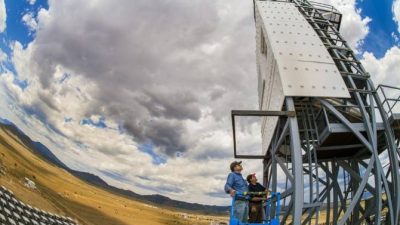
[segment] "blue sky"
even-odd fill
[[[23,16],[30,12],[35,19],[40,9],[48,9],[48,4],[47,0],[38,0],[33,4],[31,4],[27,1],[22,1],[5,0],[6,8],[6,12],[7,16],[6,25],[6,29],[0,35],[1,42],[0,49],[10,57],[11,55],[11,50],[10,46],[12,42],[18,41],[25,48],[28,44],[34,40],[36,32],[30,30],[28,26],[23,22]],[[1,70],[5,69],[12,71],[18,78],[18,74],[15,70],[14,65],[9,60],[3,63]],[[22,88],[24,88],[28,85],[26,81],[16,79],[14,82]]]
[[[6,30],[2,33],[0,33],[0,38],[2,39],[2,43],[0,46],[1,50],[11,57],[10,43],[17,41],[22,44],[23,48],[26,48],[35,38],[36,30],[32,30],[23,22],[23,16],[28,13],[32,13],[33,18],[37,19],[38,13],[42,8],[48,10],[49,6],[47,0],[36,0],[34,4],[30,4],[29,1],[22,1],[5,0],[7,16],[6,25]],[[152,144],[145,143],[140,146],[139,150],[150,155],[153,159],[153,164],[161,164],[166,162],[166,159],[158,155],[154,150]],[[24,90],[28,84],[25,80],[19,80],[18,75],[14,68],[14,66],[11,62],[7,62],[3,65],[15,74],[16,78],[14,82]],[[99,128],[104,128],[107,126],[104,122],[105,118],[103,117],[99,119],[99,121],[95,122],[90,118],[84,118],[79,122],[83,125],[92,125]],[[46,116],[37,111],[33,108],[26,108],[26,112],[29,114],[35,114],[41,118],[43,122],[46,122]],[[64,82],[70,75],[66,73],[60,80],[60,83]],[[71,118],[66,118],[65,122],[70,122]]]
[[[378,1],[366,0],[358,0],[357,5],[361,10],[361,15],[364,17],[368,17],[373,20],[369,23],[370,32],[364,40],[364,43],[361,50],[371,52],[378,58],[383,57],[387,50],[393,46],[399,44],[392,36],[393,33],[399,35],[398,31],[398,27],[396,23],[393,19],[394,15],[393,16],[392,10],[393,0],[382,0]]]
[[[383,57],[387,50],[396,45],[399,45],[400,42],[394,39],[393,34],[399,36],[397,23],[393,19],[394,16],[392,10],[393,0],[387,0],[375,1],[369,0],[357,0],[356,3],[357,8],[361,10],[361,16],[371,18],[372,20],[369,24],[370,31],[364,40],[361,48],[362,52],[366,51],[374,54],[378,58]],[[18,41],[25,47],[32,41],[34,40],[36,32],[30,30],[22,20],[22,17],[26,14],[31,12],[36,19],[39,9],[48,9],[49,6],[47,0],[36,0],[32,6],[28,1],[20,0],[5,0],[7,15],[7,29],[2,33],[0,33],[0,37],[2,41],[0,47],[5,53],[10,54],[9,44],[13,41]],[[6,64],[8,69],[13,70],[12,64]]]
[[[3,41],[1,46],[0,46],[2,50],[8,53],[11,51],[8,47],[8,43],[11,41],[19,41],[25,48],[35,37],[35,31],[31,32],[27,26],[23,23],[22,18],[27,12],[32,13],[34,17],[37,17],[37,13],[41,8],[48,9],[48,4],[47,0],[37,0],[32,6],[28,1],[18,0],[17,1],[11,0],[6,0],[5,2],[6,6],[7,18],[6,22],[7,26],[5,32],[1,33],[0,37]]]
[[[50,147],[59,158],[72,168],[95,173],[112,184],[128,188],[143,194],[162,193],[174,198],[184,197],[188,201],[206,203],[211,200],[217,204],[226,204],[229,200],[221,190],[228,170],[227,166],[232,159],[232,144],[229,113],[231,109],[255,109],[257,105],[254,27],[251,1],[236,0],[216,1],[209,0],[174,1],[154,7],[139,1],[126,0],[122,5],[114,5],[112,1],[91,1],[86,5],[79,0],[56,1],[36,0],[33,5],[26,0],[5,0],[7,18],[5,31],[0,34],[0,49],[8,56],[1,61],[0,79],[5,89],[0,91],[0,96],[8,96],[8,103],[1,97],[0,117],[13,121],[26,133]],[[391,57],[384,59],[385,54],[398,45],[395,37],[399,36],[397,23],[393,20],[392,1],[359,0],[355,3],[361,14],[350,10],[353,16],[372,19],[367,25],[369,31],[366,36],[348,37],[363,40],[358,50],[358,57],[371,56],[364,61],[369,63],[371,72],[376,73],[384,79],[385,72],[394,70],[389,64],[398,65]],[[260,174],[261,166],[253,161],[246,163],[247,170]],[[361,27],[342,26],[346,34]],[[182,188],[174,189],[175,184]],[[109,13],[112,8],[116,13]]]

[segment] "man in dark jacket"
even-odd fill
[[[249,222],[252,223],[262,223],[263,221],[263,200],[265,200],[267,196],[267,192],[266,194],[260,195],[255,195],[251,196],[249,203]],[[248,187],[249,192],[263,192],[267,191],[267,189],[259,183],[257,181],[255,174],[251,174],[247,176],[247,180],[249,184]]]

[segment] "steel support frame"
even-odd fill
[[[360,219],[366,221],[371,218],[375,218],[375,224],[380,224],[379,218],[383,205],[389,209],[391,216],[393,212],[392,208],[393,204],[389,192],[389,186],[387,180],[381,180],[384,176],[382,166],[378,163],[379,159],[378,155],[374,153],[374,144],[369,142],[333,105],[323,99],[313,99],[322,107],[331,114],[338,118],[341,122],[349,128],[371,154],[371,158],[361,161],[353,159],[332,159],[330,163],[325,164],[317,159],[316,155],[311,158],[312,151],[317,142],[317,137],[312,135],[315,126],[311,122],[315,121],[312,111],[304,111],[316,103],[305,103],[297,102],[295,108],[297,115],[286,120],[281,120],[279,125],[282,129],[276,131],[270,147],[269,154],[264,161],[266,173],[266,185],[277,192],[277,176],[279,168],[290,185],[285,185],[287,189],[283,190],[282,199],[290,198],[290,201],[283,213],[282,217],[287,224],[318,224],[320,207],[327,202],[325,213],[328,222],[335,224],[358,224]],[[375,207],[368,209],[362,206],[362,196],[366,192],[375,197]],[[290,147],[290,156],[285,158],[277,151],[283,145]],[[316,193],[310,192],[308,203],[304,198],[304,191],[306,186],[310,187],[315,187]],[[294,111],[290,106],[294,106],[293,98],[286,98],[286,104],[287,110]],[[381,200],[382,187],[390,198],[383,204]],[[348,184],[339,183],[339,172],[348,179]],[[368,182],[371,175],[375,179],[374,186]],[[298,125],[302,121],[304,131],[300,131]],[[309,181],[306,185],[302,184],[308,176]],[[318,174],[325,173],[325,178]],[[381,209],[376,212],[373,208]],[[296,110],[296,108],[300,108],[304,110]],[[310,126],[306,127],[307,122]]]
[[[273,190],[282,192],[283,209],[281,216],[281,224],[302,224],[317,225],[319,216],[325,214],[325,223],[335,225],[384,224],[399,224],[400,208],[400,187],[398,146],[400,142],[395,137],[388,121],[388,116],[379,97],[369,76],[351,49],[335,27],[328,20],[324,19],[320,12],[308,0],[287,0],[297,6],[300,11],[317,33],[328,50],[342,75],[351,94],[351,99],[335,99],[335,105],[329,99],[317,98],[309,98],[305,101],[303,98],[285,97],[285,110],[296,113],[285,120],[279,120],[278,125],[266,155],[262,156],[264,160],[264,184]],[[358,139],[361,144],[370,154],[369,158],[333,158],[329,160],[319,160],[315,150],[319,140],[315,118],[318,111],[334,117],[349,129]],[[378,140],[376,122],[376,112],[382,118],[384,127],[385,147],[383,153],[387,154],[390,164],[383,168],[378,150]],[[346,116],[345,111],[350,109],[359,112],[360,120],[363,124],[365,129],[365,135],[360,133]],[[286,182],[283,188],[278,189],[278,182],[282,182],[277,175]],[[280,151],[282,146],[290,148],[290,151]],[[309,198],[304,198],[307,192]],[[298,129],[301,124],[302,130]]]
[[[399,176],[398,159],[393,132],[390,127],[386,113],[371,81],[368,74],[360,63],[351,49],[334,26],[327,21],[322,28],[320,22],[314,20],[316,17],[321,18],[318,11],[306,0],[300,1],[293,1],[310,24],[315,30],[327,48],[347,83],[348,87],[352,94],[351,103],[357,107],[361,115],[367,134],[366,138],[352,129],[352,124],[337,110],[326,101],[320,99],[321,104],[330,109],[330,113],[333,114],[354,133],[371,153],[366,173],[373,171],[375,191],[373,190],[375,204],[373,211],[374,224],[380,224],[383,204],[381,200],[383,191],[387,197],[386,206],[388,208],[389,220],[391,224],[399,223],[399,194],[395,193],[391,196],[390,190],[399,190]],[[377,107],[382,118],[385,129],[387,151],[393,168],[391,173],[392,183],[390,189],[387,177],[384,173],[377,150],[377,137],[375,107]],[[352,200],[343,216],[337,224],[352,224],[357,220],[363,219],[358,217],[360,202],[361,193],[365,188],[369,176],[365,176],[358,184],[358,190],[353,193]],[[352,220],[348,220],[350,216],[357,217]],[[363,85],[357,86],[355,80]]]
[[[287,189],[281,195],[283,201],[286,202],[286,199],[290,199],[288,205],[284,211],[282,217],[288,219],[290,216],[290,219],[294,225],[300,225],[302,220],[304,197],[303,172],[302,150],[298,125],[297,116],[287,117],[286,121],[280,119],[279,123],[284,122],[281,127],[282,129],[275,133],[266,157],[264,161],[264,177],[268,178],[264,180],[264,184],[273,191],[277,191],[278,177],[278,169],[285,174],[288,182],[290,182],[290,186],[287,185]],[[282,156],[278,155],[278,149],[284,144],[290,148],[291,163],[286,163],[287,159],[282,158]],[[287,97],[285,101],[287,111],[294,112],[295,108],[293,98]]]

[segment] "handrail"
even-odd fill
[[[393,110],[394,108],[400,100],[400,87],[391,86],[391,85],[380,84],[376,89],[376,92],[380,91],[382,94],[384,99],[381,104],[381,108],[382,106],[384,108],[388,118],[390,118],[393,114]],[[398,97],[393,97],[387,96],[387,92],[385,92],[385,89],[394,90],[394,91],[398,91],[399,93]],[[387,109],[385,109],[385,106],[387,106]]]
[[[258,224],[262,225],[279,225],[279,220],[281,204],[280,205],[281,197],[281,193],[277,192],[273,192],[265,191],[263,192],[236,192],[234,197],[232,197],[232,203],[230,213],[230,224],[240,225],[244,225],[248,223],[242,223],[236,218],[235,217],[234,213],[235,209],[234,209],[237,196],[238,197],[243,198],[243,196],[247,202],[250,199],[251,195],[258,195],[269,194],[270,196],[266,201],[266,207],[264,208],[265,216],[263,222]],[[276,203],[275,207],[275,211],[274,215],[271,215],[271,207],[273,202]]]
[[[271,193],[271,194],[273,193],[268,191],[264,191],[262,192],[237,192],[234,194],[238,197],[243,197],[253,195],[259,195]]]
[[[295,117],[297,112],[293,111],[274,111],[252,110],[232,110],[231,113],[232,124],[233,140],[233,144],[234,156],[235,158],[250,159],[263,159],[267,156],[263,155],[242,155],[237,153],[236,132],[236,126],[235,117],[245,116],[258,117]]]
[[[391,85],[379,84],[377,88],[377,89],[381,87],[383,87],[387,88],[400,90],[400,87],[392,86]]]
[[[313,1],[309,1],[313,6],[318,8],[319,6],[321,9],[325,9],[332,12],[336,13],[340,13],[334,6],[327,4]]]

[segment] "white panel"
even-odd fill
[[[331,97],[338,98],[349,98],[350,95],[342,78],[330,55],[317,34],[297,9],[293,3],[286,2],[266,1],[256,1],[256,15],[257,63],[259,75],[259,82],[265,82],[264,90],[259,90],[260,106],[260,110],[282,110],[283,103],[286,96]],[[268,149],[278,119],[273,117],[267,117],[263,122],[262,126],[263,148],[263,154]],[[262,88],[262,83],[258,86]],[[262,48],[265,44],[266,48]]]
[[[324,45],[316,33],[297,9],[293,3],[268,1],[257,1],[257,7],[259,15],[258,19],[263,29],[265,38],[270,46],[278,66],[283,90],[285,96],[297,96],[328,97],[349,98],[350,96],[343,80],[338,70]]]

